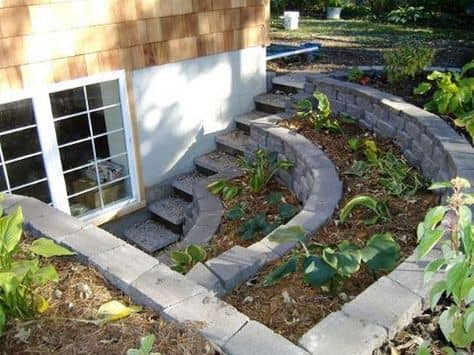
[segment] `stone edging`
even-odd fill
[[[383,137],[392,138],[397,144],[408,161],[413,165],[420,167],[425,177],[432,180],[445,181],[457,176],[464,177],[474,184],[474,148],[460,135],[438,116],[406,102],[400,98],[372,88],[336,79],[346,74],[307,76],[305,86],[305,92],[308,96],[318,89],[327,95],[331,103],[333,111],[356,118],[361,125]],[[414,254],[398,266],[393,272],[374,283],[351,302],[345,304],[341,310],[331,314],[306,333],[299,341],[300,345],[313,354],[370,354],[387,340],[410,323],[413,318],[427,308],[430,286],[442,277],[442,273],[437,274],[429,284],[424,284],[423,279],[424,269],[429,261],[440,256],[440,250],[435,249],[421,262],[417,262]]]
[[[288,159],[296,164],[289,172],[279,172],[278,178],[295,193],[296,197],[304,204],[301,211],[287,223],[283,227],[299,225],[303,227],[308,235],[317,230],[331,217],[342,195],[342,185],[334,165],[324,153],[303,136],[295,133],[286,128],[278,126],[274,123],[282,118],[277,115],[271,115],[253,121],[250,127],[250,139],[246,154],[249,155],[257,149],[262,148],[270,152],[278,152],[281,159]],[[203,264],[197,264],[187,273],[188,278],[221,296],[231,291],[238,285],[254,276],[266,264],[283,256],[298,244],[294,243],[282,245],[270,241],[268,235],[261,240],[246,248],[239,246],[235,246]]]

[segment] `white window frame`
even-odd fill
[[[136,151],[133,139],[133,129],[129,107],[125,70],[119,71],[109,72],[57,83],[39,86],[14,93],[9,93],[0,97],[0,104],[27,99],[32,99],[38,134],[42,151],[42,155],[50,189],[50,193],[53,206],[69,214],[70,210],[63,169],[60,157],[49,94],[56,92],[108,81],[118,80],[119,95],[127,157],[132,197],[126,200],[111,204],[88,213],[80,218],[87,221],[94,220],[102,216],[140,202],[139,181],[137,171]]]

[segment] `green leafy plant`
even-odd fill
[[[371,218],[365,220],[366,225],[370,225],[375,224],[379,222],[385,221],[390,219],[390,214],[388,206],[386,202],[377,199],[372,197],[362,195],[358,195],[353,198],[341,209],[340,214],[340,219],[341,223],[345,223],[349,217],[353,209],[363,207],[368,209],[373,212],[375,216]]]
[[[130,349],[127,351],[127,355],[160,355],[160,353],[154,352],[151,351],[156,340],[156,338],[154,334],[150,334],[145,336],[140,339],[140,348],[138,349]]]
[[[400,247],[389,233],[373,235],[367,243],[365,247],[361,248],[347,241],[342,242],[333,246],[326,246],[318,244],[305,245],[305,232],[301,225],[283,228],[278,228],[268,237],[271,241],[282,244],[299,242],[303,249],[303,253],[297,252],[292,255],[289,260],[271,272],[265,279],[264,285],[273,285],[284,277],[301,269],[304,282],[314,287],[326,287],[333,293],[349,278],[360,269],[363,261],[371,271],[391,271],[398,261],[400,256]]]
[[[316,131],[326,130],[331,133],[338,133],[342,132],[339,122],[335,119],[331,117],[331,112],[330,103],[328,97],[323,93],[319,91],[314,91],[313,96],[318,102],[317,110],[314,110],[312,101],[308,99],[303,100],[297,103],[297,116],[310,121]]]
[[[419,259],[424,258],[437,244],[441,246],[443,256],[430,262],[425,268],[425,280],[429,281],[437,271],[445,268],[444,279],[433,284],[430,293],[430,302],[432,308],[436,306],[443,294],[449,299],[450,304],[442,313],[439,319],[439,325],[444,336],[458,348],[469,348],[474,341],[474,239],[471,207],[474,203],[474,195],[463,191],[471,187],[469,181],[461,178],[456,178],[448,182],[436,183],[431,186],[431,190],[444,189],[451,189],[452,193],[448,200],[446,205],[440,205],[429,210],[425,217],[424,221],[419,224],[417,229],[418,243],[416,251]]]
[[[277,227],[278,227],[278,223],[268,223],[264,214],[259,213],[254,217],[248,220],[239,228],[239,232],[243,240],[251,240],[256,238],[258,234],[264,235],[268,234]]]
[[[294,165],[291,161],[284,159],[278,159],[278,153],[276,152],[269,153],[262,149],[257,149],[255,152],[255,158],[251,159],[243,157],[240,158],[240,165],[248,177],[248,184],[251,191],[255,193],[260,193],[265,188],[272,178],[280,169],[286,171],[292,168]]]
[[[347,78],[350,82],[360,82],[364,75],[364,72],[358,67],[351,67],[350,69],[349,67]]]
[[[340,8],[344,6],[345,5],[345,1],[343,0],[327,0],[326,5],[327,3],[327,7],[338,8]]]
[[[20,243],[23,232],[22,224],[23,220],[22,208],[18,207],[12,215],[7,215],[0,218],[0,335],[7,320],[11,318],[30,318],[47,310],[49,302],[40,294],[40,287],[49,282],[59,282],[59,275],[54,267],[38,257],[48,258],[54,256],[74,255],[74,253],[45,238],[41,238],[33,242],[25,253],[20,247]]]
[[[200,262],[205,262],[207,255],[205,249],[198,245],[191,244],[182,251],[173,251],[170,253],[170,257],[173,263],[170,268],[175,271],[184,274],[190,270],[193,266]]]
[[[473,139],[474,137],[474,77],[469,75],[470,71],[474,69],[474,60],[464,65],[460,73],[444,72],[434,71],[427,76],[428,82],[424,82],[414,89],[414,93],[420,95],[425,95],[434,87],[434,92],[431,100],[425,104],[425,109],[438,113],[452,116],[456,125],[465,129]]]
[[[362,153],[369,162],[373,163],[376,159],[379,151],[375,141],[370,138],[359,139],[361,138],[352,138],[348,140],[348,145],[353,152],[358,154]]]
[[[211,193],[218,195],[220,195],[223,201],[227,201],[231,200],[240,194],[242,189],[239,187],[233,185],[223,179],[220,179],[208,185],[208,188]]]
[[[432,47],[420,41],[413,39],[404,39],[395,45],[394,51],[384,53],[385,68],[389,82],[394,83],[409,78],[414,78],[416,74],[420,73],[427,67],[431,65],[434,57],[434,51]]]
[[[427,12],[423,6],[402,6],[397,9],[390,12],[387,17],[388,22],[399,24],[403,25],[409,23],[413,24],[431,17],[431,14]]]

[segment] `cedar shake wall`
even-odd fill
[[[264,45],[266,40],[269,0],[65,0],[0,0],[0,90],[20,89],[44,83],[52,83],[119,69],[132,70],[257,46]]]

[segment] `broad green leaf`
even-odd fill
[[[0,272],[0,288],[6,296],[7,295],[11,294],[15,291],[19,284],[19,281],[14,272]]]
[[[428,186],[428,190],[436,190],[441,189],[452,188],[452,186],[451,182],[434,182],[429,188]]]
[[[22,223],[23,225],[23,216],[21,207],[18,207],[12,214],[0,218],[0,249],[10,253],[16,248],[19,242],[23,232]]]
[[[297,214],[299,210],[296,206],[286,203],[279,207],[279,208],[278,212],[280,217],[284,220],[288,220],[290,219]]]
[[[456,315],[454,322],[454,327],[453,331],[449,335],[449,339],[456,347],[465,348],[471,345],[474,341],[474,331],[468,333],[465,329],[463,319],[460,315]]]
[[[42,267],[36,272],[32,275],[33,280],[39,285],[41,286],[48,282],[59,282],[59,276],[54,266],[52,264]]]
[[[172,265],[170,267],[171,271],[172,270],[182,274],[185,274],[187,269],[186,268],[184,265],[176,264]]]
[[[353,152],[357,151],[361,145],[361,140],[358,138],[352,138],[348,140],[348,145]]]
[[[245,211],[243,207],[241,206],[234,206],[233,208],[226,213],[226,217],[231,220],[235,220],[242,219],[244,216],[245,218]]]
[[[444,258],[440,258],[432,261],[426,266],[424,273],[424,281],[425,283],[429,282],[435,273],[439,271],[440,268],[446,264],[446,262]]]
[[[439,300],[442,295],[446,290],[447,285],[445,280],[444,280],[434,283],[430,291],[430,305],[432,309],[438,304]]]
[[[446,346],[446,347],[441,348],[441,351],[443,355],[456,355],[455,351],[451,348]]]
[[[338,264],[338,259],[336,253],[333,249],[329,248],[325,248],[323,251],[322,255],[322,259],[331,267],[336,270],[337,270]]]
[[[276,192],[277,193],[272,193],[267,196],[266,198],[266,202],[270,205],[277,205],[283,202],[284,197],[282,193]]]
[[[331,267],[320,257],[312,255],[304,259],[304,281],[314,287],[320,287],[327,283],[337,272]]]
[[[442,332],[445,338],[449,340],[450,338],[450,334],[453,332],[454,328],[454,322],[456,314],[458,310],[458,308],[454,306],[453,306],[448,309],[444,311],[441,315],[439,319],[439,325]]]
[[[223,201],[227,201],[231,200],[237,196],[240,192],[240,189],[237,187],[231,186],[227,186],[223,188],[222,193],[222,197]]]
[[[188,254],[184,252],[178,251],[173,251],[170,253],[170,257],[174,263],[181,265],[189,265],[192,261],[192,257]]]
[[[15,261],[11,264],[11,268],[10,271],[14,273],[20,282],[22,281],[25,276],[29,273],[36,273],[39,269],[39,260],[37,259],[33,259],[29,260],[23,259],[24,260],[19,259],[21,260]]]
[[[435,227],[441,222],[445,214],[448,210],[448,208],[444,206],[438,206],[429,210],[426,215],[424,219],[424,229],[427,230],[433,229]]]
[[[389,271],[395,267],[400,257],[400,246],[394,241],[393,236],[389,233],[382,234],[376,234],[372,236],[365,247],[361,250],[362,258],[369,268],[376,271],[380,270]]]
[[[351,168],[344,173],[347,175],[352,175],[360,177],[363,177],[367,172],[369,168],[369,166],[366,162],[357,160],[354,163],[351,167]]]
[[[373,198],[368,196],[364,196],[360,195],[355,197],[348,202],[343,208],[340,213],[340,217],[341,223],[344,223],[348,218],[351,212],[354,208],[362,206],[367,208],[377,213],[377,209],[378,201]]]
[[[348,277],[356,272],[360,269],[360,259],[357,255],[350,252],[340,252],[336,253],[337,261],[337,271],[341,276]]]
[[[417,242],[419,242],[422,238],[424,234],[425,229],[424,227],[424,223],[422,222],[421,221],[418,225],[417,230]]]
[[[97,315],[97,320],[98,324],[104,324],[108,322],[118,320],[129,316],[134,313],[141,312],[142,308],[138,306],[132,306],[128,307],[116,300],[112,300],[100,306]]]
[[[474,246],[474,236],[472,230],[472,225],[467,223],[464,224],[465,227],[460,231],[460,235],[462,243],[462,248],[465,254],[469,255],[473,252]]]
[[[422,82],[413,90],[414,94],[419,95],[423,95],[427,93],[432,88],[432,84],[427,82]]]
[[[463,262],[459,262],[450,268],[447,272],[447,282],[446,287],[448,294],[452,294],[455,299],[459,300],[461,289],[461,287],[468,270],[467,264]]]
[[[150,353],[151,352],[156,339],[155,335],[154,334],[150,334],[146,336],[141,338],[141,350],[146,354]]]
[[[463,280],[460,292],[460,298],[462,301],[463,299],[466,304],[469,304],[474,303],[474,276],[470,276],[470,277]]]
[[[425,230],[424,234],[418,245],[416,249],[418,259],[420,259],[427,255],[432,249],[439,241],[442,237],[444,233],[443,229],[437,228],[433,230]]]
[[[280,227],[273,231],[269,237],[269,240],[281,244],[297,242],[305,242],[306,233],[302,226],[292,226],[290,227]]]
[[[214,194],[219,194],[226,185],[226,181],[222,179],[216,181],[211,183],[207,186],[209,191]]]
[[[427,346],[423,345],[419,347],[416,353],[416,355],[431,355],[430,352],[429,348]]]
[[[44,238],[41,238],[34,240],[29,249],[35,254],[46,258],[56,256],[66,256],[75,255],[75,253],[66,248],[59,245],[50,239]]]
[[[186,253],[191,256],[193,262],[197,263],[198,262],[203,262],[206,258],[206,253],[205,249],[197,245],[191,244],[193,245],[189,245],[186,249]]]
[[[298,256],[292,256],[287,262],[275,269],[265,278],[264,283],[265,286],[270,286],[275,284],[279,281],[284,277],[295,272],[296,272],[298,264]]]

